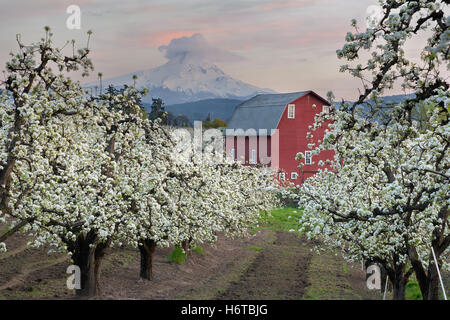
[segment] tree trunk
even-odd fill
[[[404,277],[397,277],[392,281],[393,295],[393,300],[405,300],[405,290],[406,284],[404,279],[402,278]]]
[[[77,237],[76,241],[69,244],[73,253],[72,257],[74,264],[80,268],[81,275],[80,276],[81,288],[76,290],[76,295],[83,298],[93,297],[100,294],[100,278],[102,261],[108,247],[109,247],[110,241],[103,243],[99,243],[97,235],[94,231],[89,231],[86,236],[81,235]]]
[[[189,247],[189,242],[186,240],[185,239],[182,243],[181,247],[182,247],[187,257],[188,253]]]
[[[428,277],[424,269],[421,261],[419,260],[417,252],[415,248],[413,247],[409,247],[408,250],[408,255],[418,283],[421,291],[422,296],[424,300],[427,300],[428,294]]]
[[[101,288],[100,284],[101,268],[102,264],[104,255],[105,255],[106,251],[110,244],[110,240],[106,241],[108,242],[97,244],[96,249],[95,247],[94,262],[94,273],[95,283],[96,293],[97,295],[101,295]]]
[[[423,292],[422,294],[424,300],[439,300],[439,281],[438,274],[437,272],[435,263],[434,262],[429,264],[428,269],[427,286],[426,295],[425,297]]]
[[[423,300],[439,300],[439,281],[435,263],[434,262],[431,251],[427,270],[423,267],[422,263],[419,259],[415,248],[411,248],[409,251],[409,257],[412,265],[422,294]],[[437,258],[439,263],[440,256],[438,254]],[[440,253],[435,248],[435,252]]]
[[[189,240],[184,240],[182,243],[182,247],[185,252],[187,258],[190,254],[190,245],[192,241],[192,238],[189,238]]]
[[[150,239],[146,239],[141,241],[139,247],[141,259],[140,270],[140,278],[142,279],[151,281],[153,279],[152,266],[153,255],[155,251],[156,247],[156,242]]]
[[[91,297],[97,295],[97,287],[95,279],[95,253],[97,238],[93,232],[89,232],[86,236],[79,235],[77,239],[74,244],[74,249],[72,257],[74,264],[80,268],[81,274],[81,288],[76,290],[77,296],[84,297]]]
[[[386,285],[386,281],[388,277],[386,270],[383,265],[379,264],[381,275],[380,274],[381,282],[381,295],[384,296],[385,294],[385,290],[387,290]]]
[[[405,300],[405,293],[406,285],[408,281],[410,274],[405,272],[406,266],[404,265],[397,265],[394,269],[386,268],[386,271],[389,277],[389,279],[392,285],[393,296],[393,300]],[[396,262],[396,259],[393,261]]]

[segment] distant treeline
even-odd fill
[[[163,101],[161,98],[152,98],[152,103],[149,108],[149,104],[144,103],[140,97],[136,102],[142,110],[142,116],[151,120],[161,119],[162,124],[175,127],[193,127],[193,123],[189,117],[183,114],[174,115],[174,113],[167,110]],[[211,119],[211,112],[208,113],[203,121],[202,119],[203,124],[202,125],[204,129],[215,128],[223,128],[227,126],[227,122],[217,117]],[[105,90],[107,94],[116,95],[124,92],[129,86],[125,84],[121,89],[117,88],[110,84]],[[97,95],[97,89],[96,92]]]
[[[151,108],[148,116],[150,120],[162,119],[162,124],[177,127],[192,127],[193,125],[190,119],[186,116],[181,114],[175,115],[171,112],[166,110],[163,102],[161,98],[153,98]],[[217,118],[212,119],[209,112],[202,125],[204,129],[215,128],[222,128],[227,126],[227,122],[221,119]],[[140,104],[139,104],[144,112],[145,112],[145,108]]]

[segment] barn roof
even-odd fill
[[[245,130],[253,128],[257,130],[265,128],[270,136],[271,129],[276,129],[285,107],[289,103],[313,91],[302,91],[298,92],[281,94],[259,94],[237,106],[228,124],[227,129],[241,129]]]

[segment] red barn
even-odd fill
[[[319,160],[333,159],[335,153],[330,149],[312,157],[308,144],[312,141],[307,139],[307,131],[314,135],[313,142],[317,144],[323,137],[325,128],[313,131],[308,127],[313,125],[316,114],[328,109],[330,105],[328,101],[312,91],[299,92],[282,94],[260,94],[248,100],[237,106],[227,127],[226,134],[226,153],[235,160],[250,164],[261,164],[269,166],[279,173],[279,180],[287,180],[300,185],[303,181],[317,172],[319,168],[318,164]],[[298,168],[299,162],[295,157],[300,151],[304,156],[304,166],[300,169]]]

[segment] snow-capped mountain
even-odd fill
[[[125,84],[129,85],[133,84],[133,75],[137,75],[136,88],[149,88],[149,95],[145,97],[144,102],[151,102],[151,98],[162,98],[166,105],[190,102],[206,99],[222,98],[237,99],[243,99],[254,96],[259,93],[275,93],[275,91],[268,89],[262,89],[235,79],[224,73],[217,65],[210,63],[187,52],[172,58],[165,64],[153,69],[140,71],[117,77],[103,80],[103,89],[112,84],[114,87],[121,87]],[[99,83],[91,83],[85,86],[90,87],[97,85]]]

